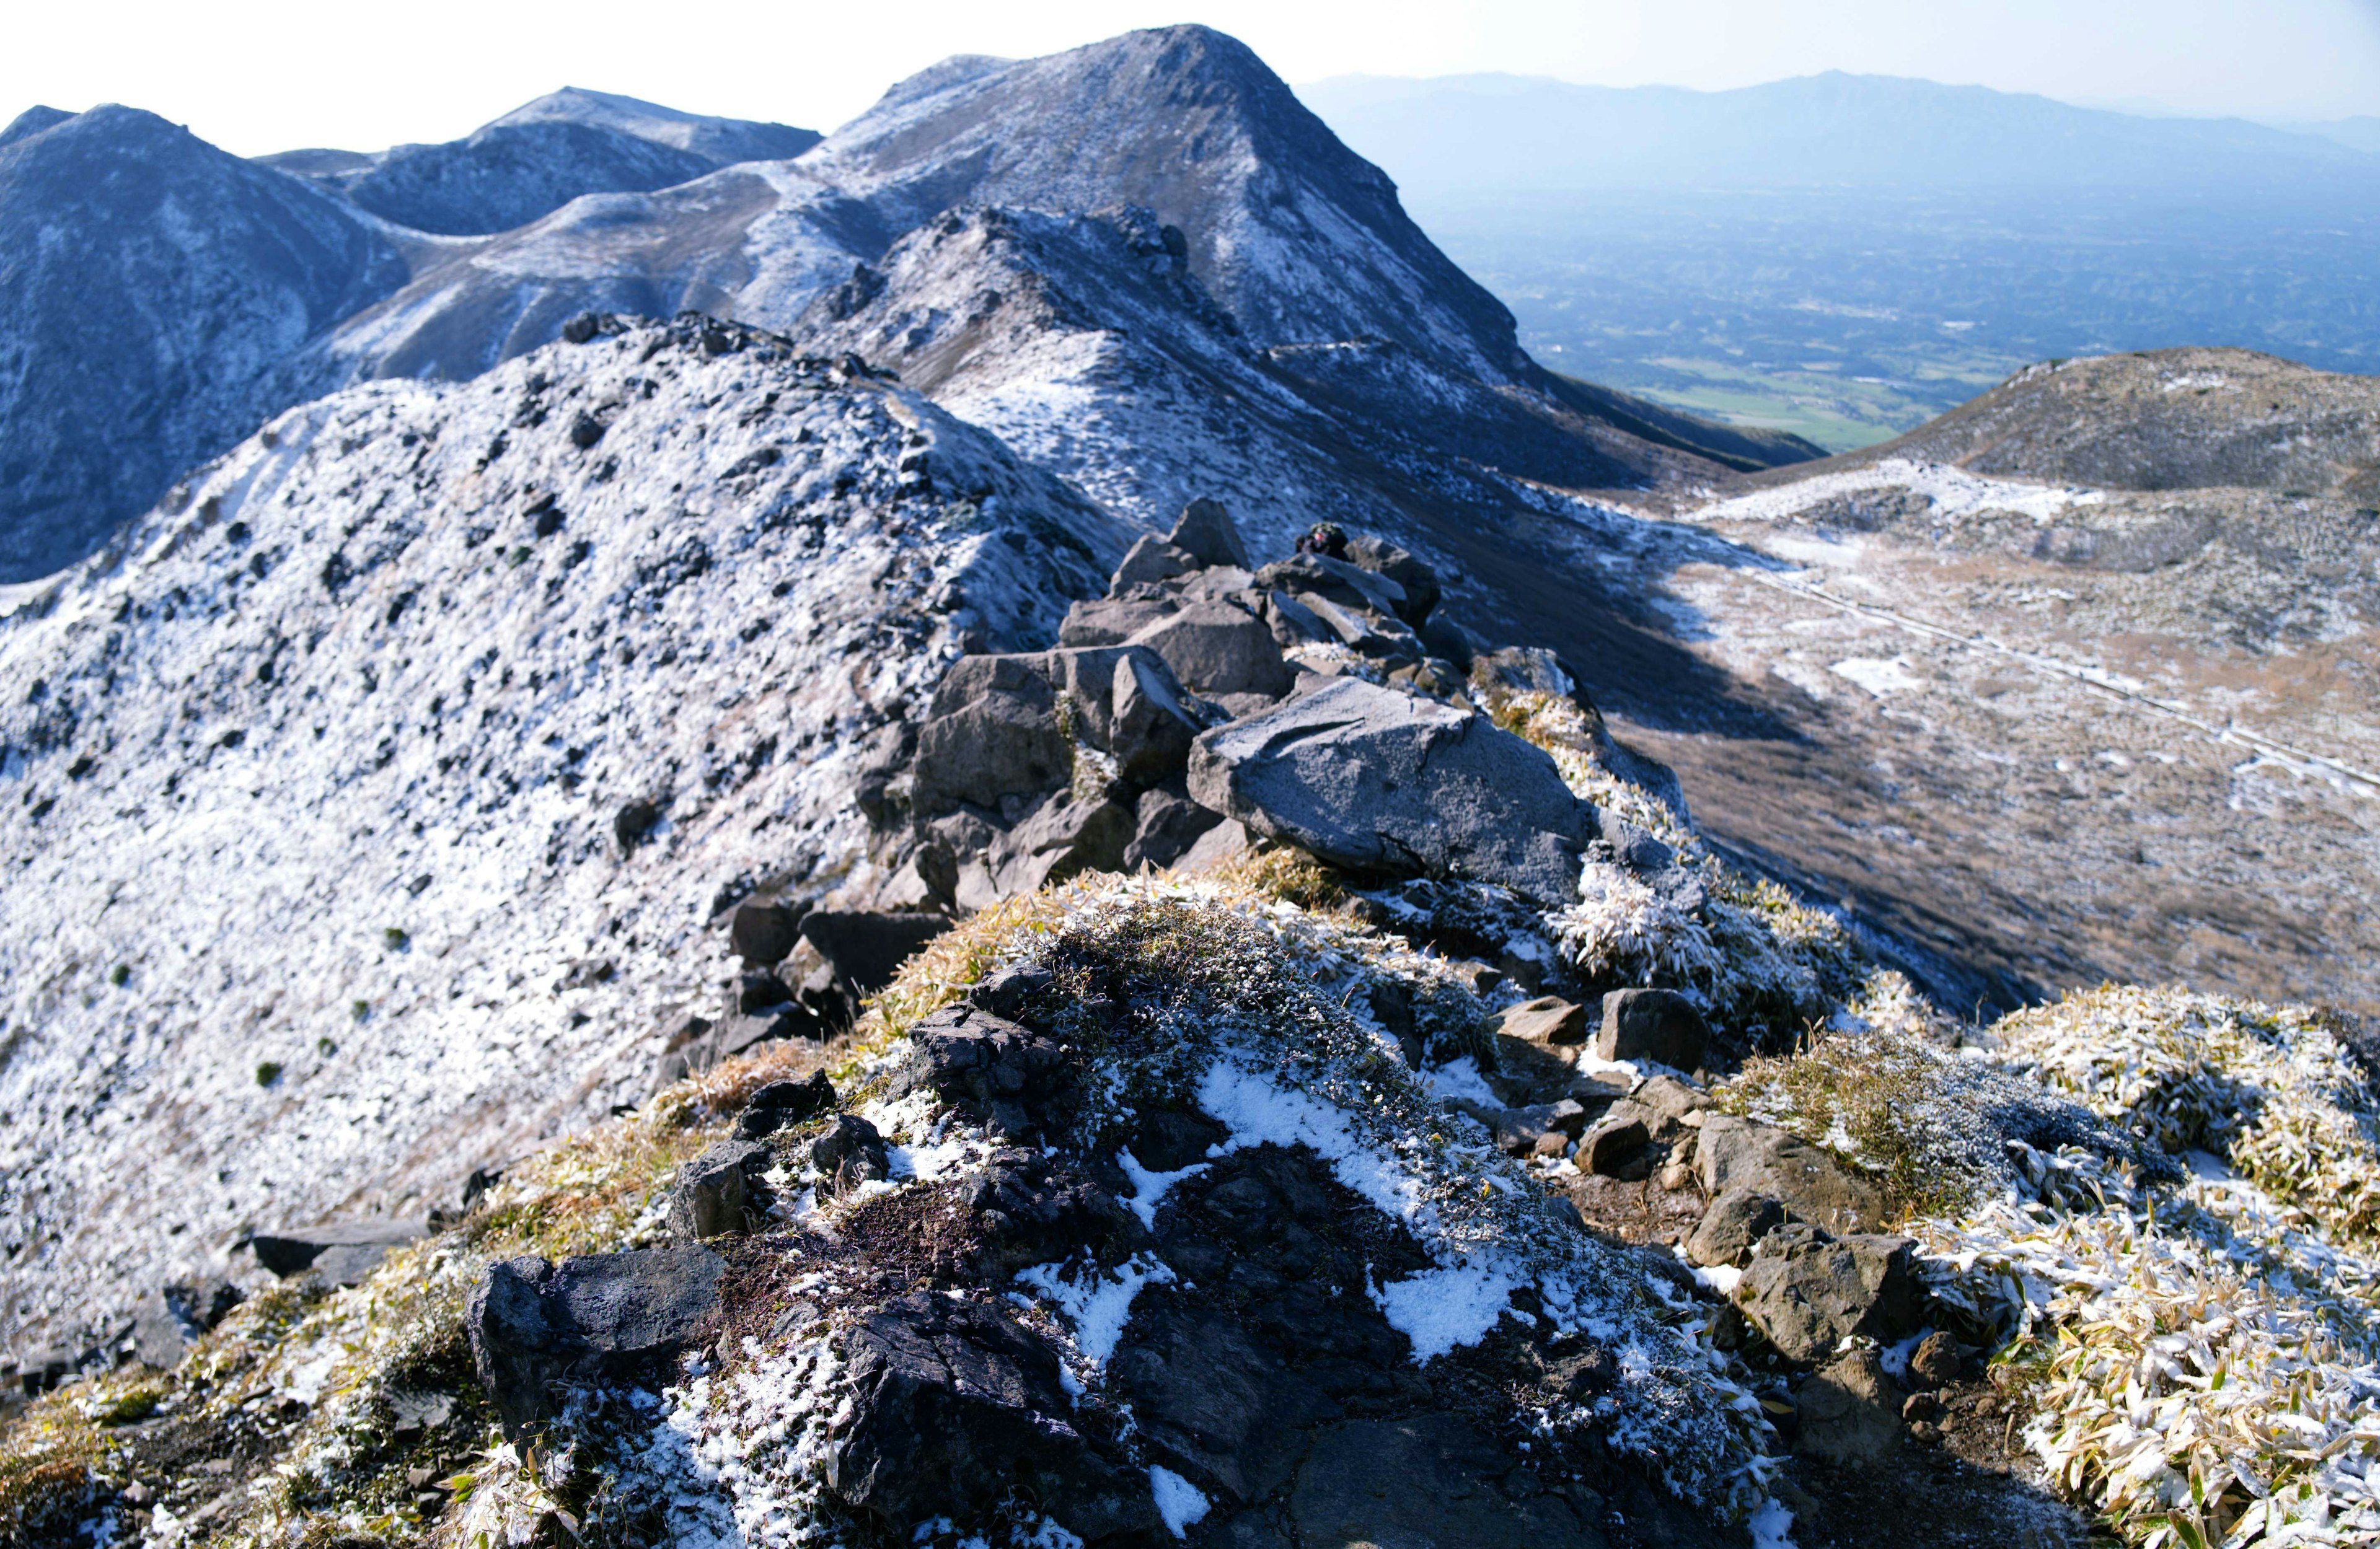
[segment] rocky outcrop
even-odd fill
[[[1798,1217],[1833,1231],[1860,1232],[1885,1219],[1884,1197],[1874,1185],[1850,1172],[1825,1152],[1781,1130],[1719,1114],[1707,1114],[1701,1119],[1695,1163],[1703,1187],[1715,1197],[1736,1190],[1778,1200]]]
[[[659,1361],[680,1350],[716,1308],[724,1261],[704,1247],[686,1247],[579,1256],[555,1264],[533,1256],[494,1264],[469,1300],[467,1326],[474,1367],[509,1437],[518,1440],[531,1425],[555,1415],[569,1386],[605,1381],[634,1381]]]
[[[1738,1289],[1737,1302],[1746,1315],[1787,1359],[1803,1364],[1819,1361],[1853,1334],[1889,1343],[1917,1328],[1922,1294],[1914,1274],[1909,1239],[1860,1233],[1838,1239],[1808,1225],[1785,1225],[1759,1238]]]
[[[1269,837],[1288,841],[1360,875],[1442,877],[1496,883],[1550,905],[1575,895],[1580,857],[1596,834],[1595,810],[1569,792],[1549,756],[1474,711],[1350,678],[1336,681],[1278,709],[1202,734],[1189,762],[1192,797]]]

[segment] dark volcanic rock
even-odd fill
[[[1160,1527],[1145,1473],[1111,1463],[1075,1427],[1056,1354],[1000,1305],[921,1292],[899,1299],[862,1321],[846,1338],[852,1412],[826,1456],[827,1484],[844,1502],[905,1531],[912,1523],[943,1516],[971,1518],[985,1512],[1022,1486],[1031,1490],[1046,1512],[1091,1543],[1126,1532],[1146,1533]]]
[[[1298,1477],[1289,1507],[1302,1543],[1429,1549],[1588,1549],[1605,1543],[1603,1533],[1562,1496],[1544,1492],[1497,1440],[1454,1415],[1434,1414],[1396,1421],[1354,1421],[1331,1428],[1318,1441]]]
[[[1807,1225],[1792,1224],[1775,1228],[1760,1239],[1735,1293],[1738,1305],[1788,1360],[1807,1364],[1824,1358],[1853,1333],[1888,1343],[1918,1326],[1923,1295],[1913,1269],[1911,1240],[1900,1237],[1857,1234],[1835,1240]]]
[[[1204,498],[1188,502],[1169,536],[1169,542],[1205,566],[1227,565],[1245,570],[1251,567],[1250,556],[1239,530],[1221,502]]]
[[[780,903],[746,903],[736,907],[730,924],[730,946],[746,963],[758,968],[772,968],[791,954],[799,938],[800,914]]]
[[[335,1222],[314,1228],[286,1228],[253,1236],[249,1242],[260,1265],[284,1279],[314,1270],[335,1284],[351,1284],[364,1277],[391,1247],[427,1236],[428,1223],[416,1219],[400,1219]]]
[[[1057,1041],[969,1005],[939,1010],[920,1023],[912,1035],[916,1052],[904,1079],[910,1090],[925,1085],[975,1119],[1010,1135],[1025,1139],[1062,1122],[1079,1097],[1079,1070]]]
[[[1594,1046],[1597,1056],[1607,1060],[1649,1060],[1690,1072],[1702,1066],[1708,1033],[1701,1013],[1691,1000],[1675,991],[1658,988],[1629,987],[1608,992],[1603,998],[1601,1024]]]
[[[467,1310],[467,1326],[475,1367],[509,1437],[517,1440],[528,1428],[559,1411],[558,1389],[575,1384],[632,1379],[684,1347],[718,1305],[717,1287],[726,1263],[706,1248],[685,1247],[575,1257],[556,1265],[532,1255],[493,1264],[473,1293]]]
[[[854,1114],[838,1115],[827,1131],[809,1144],[810,1161],[828,1179],[833,1191],[840,1193],[861,1182],[884,1180],[891,1173],[887,1144],[871,1121]]]
[[[817,949],[838,978],[860,995],[869,994],[890,983],[902,963],[923,945],[951,928],[949,917],[935,914],[815,910],[805,915],[800,929],[801,938]]]
[[[833,1111],[838,1103],[838,1094],[825,1072],[820,1070],[804,1082],[779,1081],[770,1083],[753,1091],[737,1120],[738,1135],[758,1140],[785,1126],[800,1122],[819,1113]]]
[[[1472,712],[1352,679],[1342,679],[1271,711],[1202,734],[1190,757],[1189,791],[1194,799],[1262,833],[1294,843],[1334,864],[1374,874],[1451,877],[1498,883],[1550,904],[1574,899],[1583,848],[1595,833],[1595,811],[1568,791],[1548,755]]]

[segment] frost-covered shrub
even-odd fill
[[[1704,894],[1699,908],[1691,908],[1618,865],[1591,857],[1583,865],[1579,902],[1547,916],[1548,927],[1570,962],[1587,979],[1676,988],[1696,1001],[1712,1023],[1754,1047],[1775,1047],[1819,1019],[1861,984],[1862,968],[1849,935],[1834,916],[1803,904],[1773,881],[1743,877],[1713,858],[1694,864]]]
[[[2380,1232],[2380,1109],[2329,1020],[2312,1009],[2232,1000],[2179,990],[2107,986],[2005,1017],[1995,1027],[2011,1059],[2030,1064],[2045,1082],[2171,1152],[2212,1152],[2274,1196],[2337,1232],[2371,1240]]]
[[[2095,1203],[2103,1192],[2129,1197],[2143,1160],[2131,1136],[2041,1085],[1982,1059],[1961,1057],[1910,1031],[1872,1025],[1863,1032],[1826,1034],[1791,1058],[1755,1058],[1718,1095],[1723,1109],[1785,1129],[1834,1152],[1881,1184],[1896,1205],[1916,1213],[1956,1215],[2000,1192]],[[2161,1176],[2170,1168],[2158,1156],[2147,1165]],[[1888,986],[1882,993],[1889,1001],[1900,998]]]

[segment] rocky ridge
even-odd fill
[[[63,1341],[125,1274],[208,1268],[248,1234],[337,1212],[414,1216],[451,1201],[464,1173],[640,1094],[655,1046],[692,1017],[718,1015],[706,920],[767,855],[777,876],[823,888],[865,863],[866,830],[848,796],[873,747],[963,647],[1042,639],[1123,544],[1118,526],[911,393],[731,324],[605,326],[468,386],[372,385],[288,414],[190,479],[122,546],[60,578],[0,627],[8,677],[5,1020],[6,1316],[13,1342]]]

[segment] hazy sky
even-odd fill
[[[813,5],[801,0],[715,0],[683,6],[577,0],[567,6],[496,0],[407,0],[370,6],[309,0],[88,0],[71,5],[14,6],[0,62],[0,122],[36,102],[74,111],[110,100],[151,108],[243,154],[316,144],[359,149],[452,137],[564,83],[626,93],[695,110],[830,128],[861,110],[891,81],[951,53],[1031,54],[1072,46],[1132,28],[1196,18],[1241,36],[1293,82],[1345,73],[1430,75],[1497,69],[1608,84],[1663,82],[1718,89],[1832,68],[1975,83],[2095,103],[2148,100],[2192,112],[2301,119],[2380,113],[2380,0],[1217,0],[1194,11],[1131,0]]]

